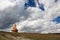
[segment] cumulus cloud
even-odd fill
[[[8,28],[10,25],[11,24],[12,24],[19,21],[20,15],[22,16],[22,14],[24,10],[24,5],[26,1],[27,0],[23,1],[25,0],[12,0],[14,1],[8,0],[0,0],[0,29]]]
[[[59,32],[58,29],[60,29],[58,24],[56,24],[56,22],[54,22],[52,20],[54,20],[54,18],[58,17],[58,16],[60,16],[60,11],[59,10],[60,10],[60,6],[59,6],[60,5],[59,3],[59,0],[57,1],[57,3],[55,3],[55,0],[52,0],[52,1],[51,0],[39,0],[40,1],[40,3],[44,4],[45,11],[43,12],[42,11],[38,10],[39,8],[38,7],[31,7],[31,8],[30,7],[27,9],[27,13],[33,14],[32,15],[29,15],[28,19],[22,22],[19,22],[19,25],[20,27],[18,27],[20,29],[20,31],[22,31],[22,32],[37,32],[37,33],[56,33]],[[35,11],[35,9],[37,10]],[[39,15],[37,16],[37,15]],[[33,20],[33,19],[35,19]],[[36,1],[36,0],[35,0]],[[58,6],[58,7],[57,6]],[[34,10],[33,9],[34,9]],[[37,11],[37,12],[36,12]],[[36,14],[35,14],[36,13]],[[20,23],[21,23],[21,24]],[[22,27],[22,28],[21,27]],[[21,28],[21,29],[20,28]]]
[[[4,4],[3,4],[3,1],[1,3],[2,5],[1,6],[2,6],[1,11],[0,11],[1,13],[0,13],[0,18],[1,20],[0,20],[0,23],[1,25],[0,26],[2,26],[0,28],[2,27],[3,28],[5,25],[8,25],[8,27],[10,27],[10,28],[5,27],[8,28],[3,30],[9,30],[11,28],[10,25],[14,24],[15,23],[17,24],[17,28],[18,28],[19,32],[30,32],[30,33],[33,33],[34,32],[34,33],[60,33],[60,27],[59,26],[60,26],[60,23],[57,24],[56,22],[51,21],[54,20],[56,17],[60,16],[60,3],[59,2],[60,2],[60,0],[56,1],[56,0],[53,0],[51,1],[51,0],[38,0],[39,1],[39,3],[42,3],[44,6],[45,11],[43,11],[39,8],[40,5],[38,5],[37,0],[34,0],[35,1],[36,7],[29,7],[26,10],[24,10],[24,5],[27,2],[27,0],[13,0],[12,2],[11,0],[6,0],[8,4],[9,3],[9,5],[5,3],[5,1],[4,1]],[[5,6],[3,5],[6,4]],[[4,9],[2,10],[2,9]],[[6,23],[6,22],[8,22]],[[9,24],[9,25],[8,25]]]

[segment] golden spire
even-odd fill
[[[16,24],[13,25],[13,30],[17,29],[16,26]]]
[[[12,32],[18,32],[18,30],[16,26],[16,24],[14,24],[12,28]]]

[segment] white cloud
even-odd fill
[[[46,32],[46,33],[55,33],[55,32],[60,32],[57,30],[60,29],[59,27],[58,24],[55,23],[55,22],[52,21],[55,18],[59,16],[60,16],[60,3],[58,2],[57,3],[54,2],[55,0],[52,0],[52,1],[51,0],[39,0],[40,1],[40,3],[43,3],[44,4],[45,11],[43,12],[42,11],[38,10],[38,8],[31,7],[31,8],[30,7],[27,10],[28,13],[30,13],[29,17],[28,18],[27,20],[23,21],[22,23],[21,22],[19,24],[22,24],[23,26],[19,25],[19,26],[22,26],[17,28],[21,28],[22,27],[22,29],[21,29],[22,31],[26,31],[26,32],[39,32],[40,33],[41,32],[41,33],[45,33]],[[33,9],[35,9],[33,10]],[[43,13],[45,13],[43,14]],[[46,14],[44,15],[44,14]],[[37,16],[37,15],[39,15]],[[59,1],[59,0],[58,0]],[[36,10],[36,11],[35,11]],[[34,19],[34,20],[33,20]],[[38,21],[39,20],[39,21]],[[60,25],[60,24],[59,25]]]
[[[43,15],[43,11],[42,11],[38,8],[34,7],[30,7],[26,10],[26,14],[28,12],[30,18],[33,19],[43,18],[44,14]]]
[[[9,7],[13,5],[14,5],[14,6],[5,10],[8,10],[4,12],[8,14],[9,13],[11,14],[9,15],[11,18],[15,18],[19,20],[20,21],[15,23],[17,23],[17,29],[18,27],[20,33],[20,31],[23,32],[31,32],[44,33],[55,33],[60,32],[59,29],[60,29],[59,25],[60,27],[60,22],[59,24],[55,24],[57,23],[52,21],[52,20],[57,17],[60,16],[60,2],[59,4],[60,1],[58,0],[56,3],[54,2],[55,0],[50,1],[52,0],[39,0],[40,3],[44,4],[45,11],[40,10],[38,7],[28,7],[25,11],[24,9],[24,5],[26,1],[22,0],[23,1],[19,0],[16,0],[13,2],[10,1],[6,3],[11,3],[9,5],[9,6],[7,5],[9,4],[6,4],[7,6],[4,6],[5,3],[4,2],[3,6],[1,5],[3,8],[3,9]],[[14,9],[15,5],[16,7],[15,9]],[[20,17],[15,16],[17,15]],[[5,13],[4,15],[6,15]],[[2,1],[2,3],[3,3],[3,2]],[[17,7],[17,6],[18,6],[19,7]],[[2,12],[3,12],[3,11],[2,10]],[[22,12],[23,12],[23,13],[22,14]],[[14,13],[14,14],[13,15],[13,13]],[[2,14],[1,13],[1,15],[2,15]],[[19,15],[19,14],[20,14],[21,15]]]
[[[0,10],[4,10],[6,8],[11,6],[12,8],[15,4],[13,1],[13,3],[7,0],[0,0]]]

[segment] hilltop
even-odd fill
[[[0,40],[60,40],[60,34],[45,34],[33,33],[20,33],[8,32],[4,32],[0,31]]]

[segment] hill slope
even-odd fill
[[[60,40],[60,34],[44,34],[32,33],[17,33],[5,32],[0,31],[0,40]]]

